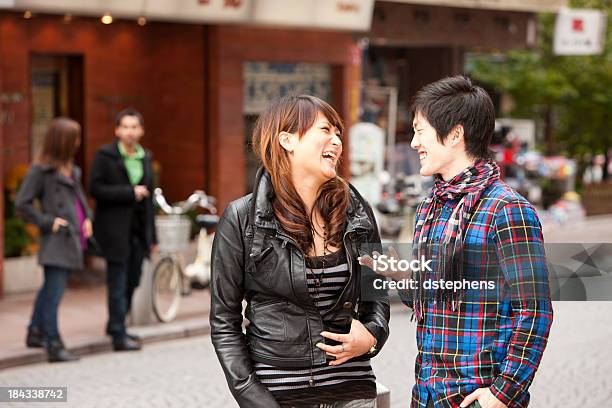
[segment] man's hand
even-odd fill
[[[68,225],[68,221],[59,217],[56,217],[53,222],[52,229],[52,231],[53,233],[57,233],[61,227],[67,227]]]
[[[461,408],[469,407],[473,402],[478,401],[482,408],[507,408],[507,406],[497,399],[492,393],[489,388],[479,388],[466,397],[460,405]]]
[[[85,219],[82,226],[83,231],[85,238],[89,238],[93,235],[93,231],[92,222],[90,219]]]
[[[135,186],[134,187],[134,193],[136,200],[136,201],[140,201],[145,198],[149,196],[150,194],[146,186],[142,185],[137,185]]]
[[[370,351],[376,344],[376,340],[366,327],[358,320],[353,318],[349,334],[342,334],[327,332],[325,331],[321,333],[322,336],[342,343],[341,345],[333,346],[320,343],[315,345],[331,356],[335,356],[336,360],[330,362],[329,365],[334,366],[342,364],[350,359],[354,357],[360,356]]]

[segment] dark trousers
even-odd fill
[[[44,337],[47,342],[61,340],[58,328],[58,308],[64,292],[70,271],[69,269],[55,266],[44,266],[44,282],[38,293],[35,301],[29,329],[37,328],[41,329]]]
[[[130,244],[129,258],[123,262],[107,261],[107,277],[108,311],[109,317],[106,329],[106,333],[117,339],[123,339],[126,335],[125,318],[130,310],[132,301],[133,294],[139,284],[142,270],[142,264],[145,254],[145,250],[137,237],[131,237]]]

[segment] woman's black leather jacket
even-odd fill
[[[270,392],[260,383],[255,375],[251,362],[255,361],[283,367],[308,367],[326,362],[326,354],[315,345],[326,340],[319,334],[325,330],[343,333],[349,333],[352,318],[359,319],[377,340],[376,353],[382,348],[389,334],[389,303],[387,293],[373,289],[374,273],[368,268],[360,266],[357,259],[361,250],[371,252],[373,246],[380,251],[380,236],[371,208],[352,186],[344,239],[344,246],[349,264],[350,278],[332,310],[323,317],[311,298],[307,285],[304,254],[291,238],[284,233],[274,214],[271,203],[273,191],[269,173],[259,170],[254,192],[229,204],[218,225],[212,251],[211,307],[210,318],[212,341],[232,393],[240,406],[249,408],[278,406]],[[246,335],[243,331],[243,300],[246,300],[245,316],[248,320]]]

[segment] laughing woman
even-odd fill
[[[253,135],[253,147],[264,165],[258,174],[253,193],[229,204],[217,228],[212,257],[212,306],[210,315],[213,343],[233,396],[241,407],[306,407],[367,408],[375,406],[376,386],[370,360],[380,349],[388,337],[389,305],[386,293],[363,295],[370,281],[361,275],[357,249],[364,244],[380,244],[380,237],[371,208],[351,186],[337,175],[338,162],[342,152],[343,125],[337,113],[324,101],[312,96],[282,98],[259,117]],[[245,316],[249,321],[243,334],[242,300],[246,300]]]

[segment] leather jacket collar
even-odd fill
[[[257,173],[255,185],[253,191],[253,197],[251,211],[250,215],[254,225],[263,228],[274,229],[278,232],[282,232],[282,228],[279,222],[274,215],[272,204],[274,193],[270,175],[263,167],[260,167]],[[370,231],[374,228],[367,214],[361,198],[349,183],[350,188],[349,192],[351,197],[347,211],[347,221],[346,234],[358,230]]]

